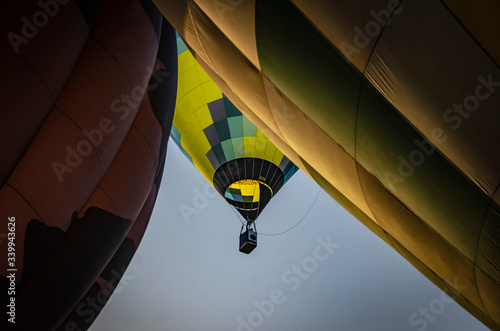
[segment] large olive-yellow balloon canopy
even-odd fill
[[[500,2],[491,0],[469,1],[361,0],[357,1],[301,0],[156,0],[157,5],[192,50],[195,57],[228,98],[298,166],[314,179],[350,212],[412,263],[417,268],[490,328],[499,330],[500,320],[500,129],[500,45],[497,33],[500,29]]]

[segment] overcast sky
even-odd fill
[[[487,329],[466,311],[447,297],[397,253],[341,207],[304,173],[299,170],[271,201],[257,220],[258,246],[249,256],[238,251],[238,240],[241,224],[236,214],[170,140],[164,177],[153,215],[141,244],[117,290],[92,327],[92,331],[127,330],[238,330],[242,331],[263,330],[329,330],[352,331],[403,330],[425,331],[479,331]],[[297,227],[281,236],[264,236],[263,233],[277,233],[289,229],[302,219],[312,205],[311,211]]]

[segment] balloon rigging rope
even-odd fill
[[[266,236],[278,236],[286,233],[292,230],[296,227],[305,219],[312,209],[316,203],[320,193],[321,193],[321,187],[320,189],[319,187],[318,192],[312,204],[304,216],[293,226],[287,230],[284,231],[279,233],[270,234],[264,233],[259,233],[258,231],[258,234]]]
[[[286,233],[292,230],[296,227],[305,219],[312,209],[316,203],[319,196],[321,192],[321,188],[319,188],[316,196],[312,204],[308,210],[302,218],[294,225],[290,228],[284,231],[277,233],[270,233],[272,234],[267,233],[263,233],[257,232],[259,234],[265,236],[278,236]],[[243,225],[246,223],[241,220],[241,215],[237,214],[235,210],[235,208],[231,208],[236,215],[238,219],[242,224]]]
[[[230,205],[229,204],[230,209],[234,212],[238,219],[242,224],[242,225],[245,224],[246,220],[245,221],[244,223],[242,220],[241,219],[241,215],[236,212],[236,208],[234,206]]]

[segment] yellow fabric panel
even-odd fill
[[[203,167],[204,165],[203,169],[204,169],[203,173],[206,174],[205,176],[209,182],[210,183],[213,185],[213,177],[215,173],[215,170],[211,164],[208,158],[205,157],[202,159]]]
[[[190,103],[188,99],[184,97],[185,98],[179,99],[178,97],[177,102],[176,109],[174,119],[174,125],[180,130],[181,130],[188,118],[193,114],[193,110]]]
[[[191,147],[197,136],[202,130],[197,118],[192,112],[191,115],[185,122],[183,126],[178,128],[181,133],[181,144],[184,149],[191,155],[195,155],[191,149]]]
[[[215,170],[207,157],[202,157],[199,163],[200,163],[202,167],[200,168],[201,167],[198,168],[202,173],[208,181],[210,183],[213,185],[213,177],[215,173]]]
[[[222,97],[222,93],[204,72],[189,51],[185,51],[178,56],[179,66],[179,73],[176,112],[174,118],[174,125],[178,128],[181,133],[181,145],[191,157],[195,166],[204,176],[211,184],[215,170],[208,159],[205,155],[211,147],[203,131],[202,130],[213,123],[208,107],[206,103]]]
[[[179,75],[179,82],[183,87],[186,93],[188,93],[194,88],[200,85],[200,83],[196,70],[197,69],[193,66],[185,71],[182,75]]]
[[[197,117],[201,127],[203,129],[213,124],[213,120],[210,113],[208,106],[205,104],[195,111],[196,117]]]
[[[206,105],[206,102],[202,87],[198,85],[188,92],[187,96],[191,105],[192,109],[196,110],[205,105]]]
[[[201,153],[197,155],[202,155],[206,158],[205,156],[207,152],[211,149],[211,146],[207,138],[203,132],[200,132],[197,137],[196,140],[197,144],[199,147],[199,153]]]
[[[195,61],[195,65],[194,65],[198,78],[201,83],[212,82],[212,80],[208,75],[203,69],[200,65],[193,57],[193,61]]]
[[[252,180],[241,180],[231,185],[230,187],[236,189],[240,190],[242,196],[251,196],[255,194],[257,192],[258,194],[258,181]]]
[[[187,91],[184,87],[184,85],[179,79],[178,81],[177,93],[176,98],[176,105],[180,103],[179,102],[187,100],[186,95]]]
[[[213,185],[213,178],[215,171],[206,157],[202,157],[204,158],[193,158],[193,164],[207,180],[207,181]]]
[[[267,139],[267,138],[263,132],[257,127],[256,137],[263,137]]]
[[[271,144],[268,139],[264,137],[265,138],[260,137],[256,137],[256,142],[255,146],[256,156],[258,158],[264,159],[265,158],[267,145]]]
[[[217,100],[222,98],[222,93],[221,91],[213,81],[208,81],[210,82],[206,82],[201,85],[203,90],[204,95],[206,99],[207,103]]]
[[[277,151],[277,147],[272,144],[267,144],[265,154],[264,159],[270,162],[272,162]]]
[[[246,136],[242,138],[244,138],[244,149],[245,157],[255,157],[255,149],[256,137]]]
[[[191,157],[195,166],[211,184],[215,170],[206,156],[211,147],[203,131],[203,129],[214,123],[210,113],[207,103],[222,98],[222,92],[204,71],[194,58],[189,50],[182,52],[178,57],[178,67],[179,73],[176,112],[174,118],[174,125],[178,128],[181,133],[181,145]]]
[[[229,188],[236,189],[238,189],[239,191],[241,184],[239,180],[238,182],[236,182],[230,185]]]
[[[198,144],[198,139],[201,135],[202,134],[198,134],[197,137],[194,142],[191,142],[191,150],[193,154],[193,155],[200,156],[198,155],[203,155],[202,152],[203,148],[201,144],[199,142]]]
[[[242,196],[252,196],[253,198],[252,202],[258,202],[260,199],[260,189],[259,182],[255,180],[242,180],[237,182],[230,185],[230,188],[240,190],[240,192]]]
[[[197,64],[197,63],[191,53],[190,53],[189,50],[185,51],[179,55],[178,56],[178,75],[181,76],[189,69],[194,68]]]
[[[277,149],[272,162],[277,166],[279,167],[280,164],[282,159],[283,159],[284,155],[281,151]]]

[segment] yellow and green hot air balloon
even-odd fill
[[[179,66],[177,101],[171,136],[185,155],[216,189],[243,217],[249,225],[257,218],[269,201],[298,169],[261,131],[232,104],[196,61],[181,39],[177,37]]]

